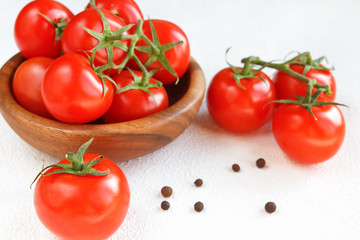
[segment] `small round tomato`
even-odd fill
[[[53,61],[53,59],[44,57],[36,57],[29,59],[22,63],[15,72],[12,84],[14,94],[16,99],[21,106],[27,110],[42,117],[53,119],[51,115],[47,110],[42,100],[41,93],[41,85],[44,78],[46,72],[48,68]]]
[[[151,87],[147,89],[153,94],[151,94],[140,89],[133,89],[122,92],[115,94],[113,102],[110,108],[107,112],[103,117],[104,123],[112,123],[128,121],[148,116],[156,113],[168,107],[169,103],[167,92],[163,86],[159,87]],[[135,81],[130,71],[124,70],[119,74],[114,76],[113,79],[116,83],[119,89],[134,83]],[[142,72],[138,71],[133,71],[140,79],[142,76]],[[150,77],[149,84],[157,84],[153,78]]]
[[[42,98],[47,109],[54,117],[60,121],[68,123],[85,123],[93,121],[101,117],[108,109],[113,101],[114,89],[109,80],[105,80],[105,88],[102,81],[95,72],[88,59],[82,55],[74,54],[67,54],[55,60],[48,69],[42,84],[41,89]]]
[[[188,39],[186,35],[182,29],[173,23],[163,20],[150,19],[153,24],[157,34],[161,47],[169,43],[173,43],[181,41],[183,42],[170,49],[165,51],[165,56],[179,78],[183,76],[188,68],[190,61],[190,47]],[[148,70],[161,69],[161,70],[155,73],[154,78],[160,81],[164,84],[169,84],[176,81],[178,79],[164,68],[158,60],[157,60],[147,67]],[[149,39],[153,41],[151,28],[149,20],[145,20],[143,24],[143,32]],[[135,50],[135,54],[140,60],[144,64],[146,63],[150,56],[149,54]],[[136,45],[137,46],[147,46],[147,44],[144,40],[140,39]],[[134,67],[133,64],[131,64],[131,67]]]
[[[95,8],[90,8],[76,15],[67,25],[64,30],[63,35],[62,46],[64,54],[71,54],[75,53],[87,56],[87,55],[91,56],[92,54],[90,51],[100,42],[88,33],[84,28],[89,29],[98,33],[103,33],[104,29],[103,27],[103,23],[99,14]],[[114,31],[126,26],[122,19],[111,12],[105,9],[101,9],[110,26],[110,30]],[[95,67],[105,65],[108,63],[108,54],[104,46],[95,53],[95,57],[94,62]],[[127,52],[116,47],[113,47],[113,62],[116,64],[121,64],[127,54]],[[129,40],[120,41],[126,46],[129,47]],[[124,35],[128,34],[126,31]]]
[[[305,96],[306,92],[306,86],[307,84],[295,78],[280,71],[277,71],[273,79],[275,86],[278,99],[287,99],[295,95]],[[305,76],[311,79],[315,79],[318,84],[324,85],[328,85],[332,92],[331,96],[328,96],[331,101],[335,100],[336,92],[336,84],[335,80],[333,76],[329,70],[324,70],[310,69]],[[304,70],[304,66],[297,64],[290,65],[290,69],[300,74],[302,74]],[[313,93],[317,90],[314,88],[312,92]]]
[[[341,146],[345,135],[345,123],[344,118],[338,106],[332,105],[312,106],[311,109],[316,118],[316,119],[302,106],[295,104],[281,104],[275,112],[272,121],[272,131],[277,143],[284,152],[291,158],[301,163],[310,164],[319,163],[328,160],[336,154]]]
[[[143,20],[143,16],[141,11],[139,7],[134,0],[96,0],[95,3],[98,8],[102,9],[106,9],[111,11],[123,19],[126,24],[137,24],[139,19]],[[86,8],[91,8],[90,3],[89,3]]]
[[[62,4],[56,1],[50,0],[42,0],[40,1],[32,1],[23,8],[17,17],[14,31],[16,43],[21,52],[25,58],[30,58],[38,56],[53,58],[59,57],[61,53],[61,37],[57,35],[55,26],[45,18],[42,14],[46,16],[55,23],[63,22],[67,22],[74,16],[72,12]]]
[[[48,170],[39,178],[34,191],[34,205],[37,215],[46,228],[61,239],[84,240],[82,239],[91,240],[106,239],[116,232],[125,218],[129,207],[130,199],[130,192],[128,183],[124,174],[116,164],[104,156],[101,161],[92,167],[99,171],[105,171],[110,170],[108,174],[101,176],[95,176],[91,175],[79,176],[67,173],[52,173],[60,169],[59,167],[52,167]],[[100,156],[95,154],[84,154],[83,161],[85,164]],[[65,159],[58,164],[69,164],[69,160]]]
[[[259,78],[246,78],[240,79],[240,83],[244,88],[239,87],[233,77],[234,71],[229,67],[217,73],[212,80],[209,86],[207,94],[207,105],[209,113],[213,120],[222,127],[230,131],[242,133],[254,130],[262,126],[271,119],[275,106],[273,103],[267,104],[271,101],[276,100],[276,91],[272,82],[266,74],[262,72],[255,73],[255,77],[261,77],[264,81]]]

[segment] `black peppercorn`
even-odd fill
[[[201,179],[197,179],[194,183],[196,187],[201,187],[203,184],[203,180]]]
[[[165,197],[167,198],[171,196],[173,192],[172,188],[168,186],[164,186],[161,190],[161,194]]]
[[[233,164],[232,166],[232,170],[235,172],[239,172],[240,170],[240,166],[237,164]]]
[[[201,202],[199,201],[195,203],[194,206],[195,211],[200,212],[204,209],[204,204]]]
[[[170,207],[170,203],[168,201],[165,201],[161,202],[161,208],[164,210],[168,210]]]
[[[264,168],[266,164],[266,163],[265,159],[261,158],[259,158],[258,160],[257,158],[256,165],[258,168]]]
[[[271,213],[275,212],[276,210],[276,204],[273,202],[268,202],[265,204],[265,208],[266,212]]]

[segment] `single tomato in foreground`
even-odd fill
[[[145,20],[143,24],[143,32],[154,44],[158,46],[160,50],[165,56],[168,62],[176,74],[180,78],[184,75],[190,63],[190,47],[188,39],[184,31],[178,26],[171,22],[164,20],[152,19],[150,20]],[[142,63],[146,66],[149,71],[156,69],[162,69],[154,74],[154,78],[160,81],[164,84],[169,84],[176,81],[178,78],[163,67],[164,60],[163,58],[155,60],[148,67],[147,64],[151,54],[140,51],[140,48],[148,47],[148,44],[141,38],[137,43],[135,53]],[[130,61],[130,67],[136,69],[137,67],[136,63]],[[157,37],[153,38],[154,34],[151,27],[152,22]],[[173,43],[179,43],[174,46]],[[149,52],[149,49],[145,50]]]
[[[91,122],[101,117],[110,107],[114,96],[114,87],[109,80],[105,79],[104,82],[96,73],[90,63],[88,58],[77,54],[67,54],[55,60],[49,67],[42,83],[41,92],[44,103],[49,112],[58,120],[67,123],[73,123],[75,124]]]
[[[49,0],[42,0],[40,1],[36,0],[29,3],[21,10],[16,19],[14,32],[16,43],[20,51],[25,58],[30,58],[40,56],[52,58],[56,58],[60,56],[61,52],[61,34],[66,24],[71,20],[74,15],[67,7],[57,1]]]
[[[278,99],[287,99],[296,95],[305,96],[306,92],[306,88],[307,84],[281,71],[277,71],[273,79],[275,86]],[[328,85],[332,93],[331,96],[327,96],[328,100],[334,101],[336,94],[336,83],[332,73],[328,70],[311,69],[304,75],[311,79],[315,79],[318,84],[324,85]],[[290,69],[296,73],[303,74],[304,69],[305,67],[301,65],[297,64],[291,64]],[[311,93],[313,93],[318,89],[314,88]],[[324,95],[324,93],[321,94]]]
[[[103,119],[105,123],[113,123],[134,120],[154,114],[168,107],[169,103],[167,92],[163,86],[158,86],[157,82],[152,78],[149,80],[145,89],[135,88],[138,87],[142,87],[140,84],[142,72],[134,70],[134,71],[124,70],[119,74],[114,76],[113,79],[116,83],[119,89],[132,85],[133,83],[136,87],[122,92],[116,93],[112,104],[109,110],[104,114]]]
[[[41,85],[47,70],[50,65],[54,60],[50,58],[44,57],[34,57],[23,62],[17,69],[14,76],[12,84],[14,94],[16,99],[21,106],[27,110],[35,114],[45,118],[53,119],[52,115],[48,112],[43,102],[41,94]]]
[[[62,239],[83,240],[93,240],[106,239],[116,232],[126,217],[130,201],[130,192],[127,180],[121,169],[113,162],[107,158],[96,154],[88,154],[84,152],[92,140],[91,140],[81,147],[76,155],[72,153],[67,154],[65,159],[42,170],[43,174],[39,178],[34,191],[34,206],[37,215],[46,228],[58,237]]]
[[[271,101],[276,100],[276,91],[272,82],[266,74],[260,71],[253,76],[256,78],[243,78],[238,81],[242,86],[242,87],[237,84],[234,78],[235,72],[230,66],[217,73],[212,80],[209,86],[207,94],[207,105],[209,113],[213,120],[222,127],[230,131],[240,133],[249,132],[259,128],[269,121],[272,117],[275,106],[274,103],[267,104]],[[242,68],[236,68],[240,71]]]
[[[316,119],[302,106],[295,104],[281,104],[275,112],[272,121],[272,131],[278,145],[289,157],[301,163],[310,164],[324,162],[332,157],[337,153],[341,146],[345,136],[345,120],[338,106],[334,105],[330,105],[312,106],[311,109]]]

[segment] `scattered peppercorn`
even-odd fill
[[[268,202],[265,204],[265,208],[266,212],[271,213],[275,212],[276,210],[276,204],[273,202]]]
[[[201,187],[203,184],[203,180],[201,179],[196,179],[196,181],[194,183],[196,187]]]
[[[172,188],[168,186],[164,186],[161,190],[161,194],[165,197],[167,198],[171,196],[173,192]]]
[[[257,158],[256,165],[258,168],[264,168],[266,164],[266,163],[265,159],[261,158],[259,158],[258,160]]]
[[[204,209],[204,204],[201,202],[199,201],[195,203],[194,206],[195,211],[200,212]]]
[[[167,201],[163,201],[161,204],[161,208],[164,210],[168,210],[170,207],[170,203]]]
[[[232,166],[232,170],[235,172],[239,172],[240,170],[240,166],[237,164],[233,164]]]

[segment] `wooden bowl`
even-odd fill
[[[189,68],[185,75],[182,77],[177,85],[173,84],[166,86],[169,95],[170,107],[156,114],[143,118],[127,122],[110,124],[96,123],[79,125],[62,123],[54,120],[50,120],[36,115],[29,112],[20,106],[15,99],[12,90],[12,82],[13,76],[17,68],[25,59],[21,54],[17,54],[8,61],[0,70],[0,110],[4,118],[12,129],[24,140],[29,144],[43,152],[61,158],[63,158],[67,152],[76,152],[77,148],[94,136],[94,141],[87,151],[94,153],[101,154],[111,159],[116,162],[130,160],[153,152],[168,144],[181,134],[190,124],[198,112],[203,100],[205,89],[205,77],[200,67],[192,57]]]

